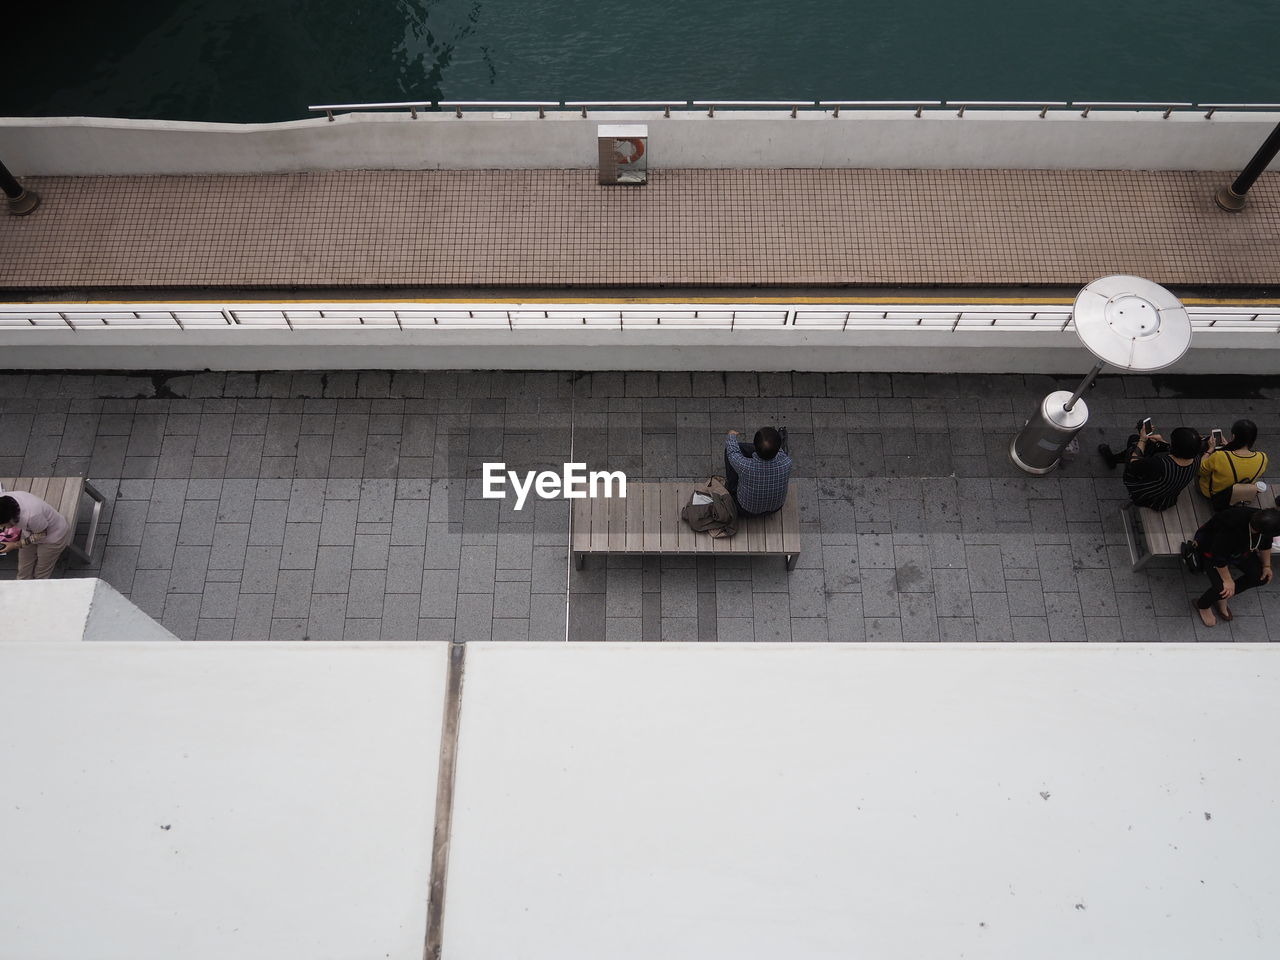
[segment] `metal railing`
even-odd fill
[[[953,332],[1063,333],[1073,329],[1069,305],[996,306],[976,304],[911,304],[769,305],[639,304],[626,306],[561,304],[502,304],[350,303],[322,304],[243,303],[239,304],[0,304],[0,333],[25,330],[62,330],[68,332],[143,329],[160,332],[254,330],[287,330],[298,332],[371,327],[404,331],[432,328],[463,330],[538,330],[586,328],[639,331],[663,328],[734,331],[738,329],[860,332],[922,330]],[[1280,334],[1280,306],[1187,306],[1194,330]]]
[[[335,121],[337,113],[395,110],[408,111],[414,120],[420,112],[452,112],[457,119],[469,112],[483,111],[494,112],[536,111],[540,119],[550,112],[575,112],[585,119],[591,110],[609,111],[647,109],[662,109],[664,117],[670,117],[673,111],[700,112],[713,119],[719,111],[749,110],[786,111],[794,119],[802,113],[822,112],[839,119],[841,110],[886,111],[909,110],[919,119],[927,111],[947,111],[962,119],[969,110],[1022,111],[1036,112],[1041,119],[1056,111],[1074,111],[1087,118],[1095,111],[1160,112],[1166,119],[1179,112],[1203,112],[1203,119],[1210,119],[1218,112],[1280,112],[1280,104],[1210,104],[1182,102],[1131,102],[908,100],[672,100],[631,101],[407,101],[403,102],[311,105],[308,110],[314,113],[324,113],[329,121]]]

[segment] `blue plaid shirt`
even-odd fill
[[[731,435],[726,437],[726,453],[730,463],[740,476],[735,499],[742,510],[755,514],[769,513],[780,509],[786,500],[789,478],[792,467],[792,460],[786,452],[780,450],[772,461],[761,460],[757,454],[749,458],[743,455],[739,446],[740,437]]]

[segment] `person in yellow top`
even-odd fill
[[[1264,452],[1253,449],[1257,436],[1257,426],[1252,420],[1242,419],[1232,424],[1230,441],[1207,455],[1201,461],[1199,469],[1199,486],[1201,493],[1209,499],[1215,511],[1229,508],[1232,488],[1236,483],[1251,483],[1264,478],[1269,464],[1268,456]]]

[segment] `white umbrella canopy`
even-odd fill
[[[1127,275],[1111,275],[1091,282],[1079,292],[1073,308],[1073,318],[1077,334],[1082,342],[1101,362],[1130,371],[1151,371],[1167,367],[1181,358],[1189,348],[1192,334],[1190,319],[1180,301],[1164,287],[1143,278]]]

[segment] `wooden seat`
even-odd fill
[[[11,491],[28,492],[42,499],[53,507],[67,520],[72,532],[72,540],[68,547],[69,551],[83,563],[90,563],[104,498],[90,482],[81,477],[40,477],[36,478],[0,478],[1,495]],[[93,503],[89,526],[83,548],[75,542],[75,533],[80,514],[82,495],[88,495]]]
[[[572,512],[572,546],[577,566],[581,568],[588,554],[781,556],[785,558],[787,570],[793,569],[800,552],[800,529],[795,485],[790,483],[785,504],[780,511],[761,517],[740,517],[736,534],[728,538],[713,538],[709,534],[696,532],[681,519],[681,513],[699,482],[628,482],[626,498],[587,498],[574,501]]]
[[[1193,539],[1196,532],[1214,513],[1209,501],[1200,494],[1194,482],[1184,489],[1175,505],[1164,511],[1157,511],[1127,502],[1120,508],[1133,570],[1140,570],[1156,557],[1179,557],[1182,542]],[[1259,495],[1259,506],[1270,509],[1276,506],[1274,484],[1268,479],[1268,489]]]

